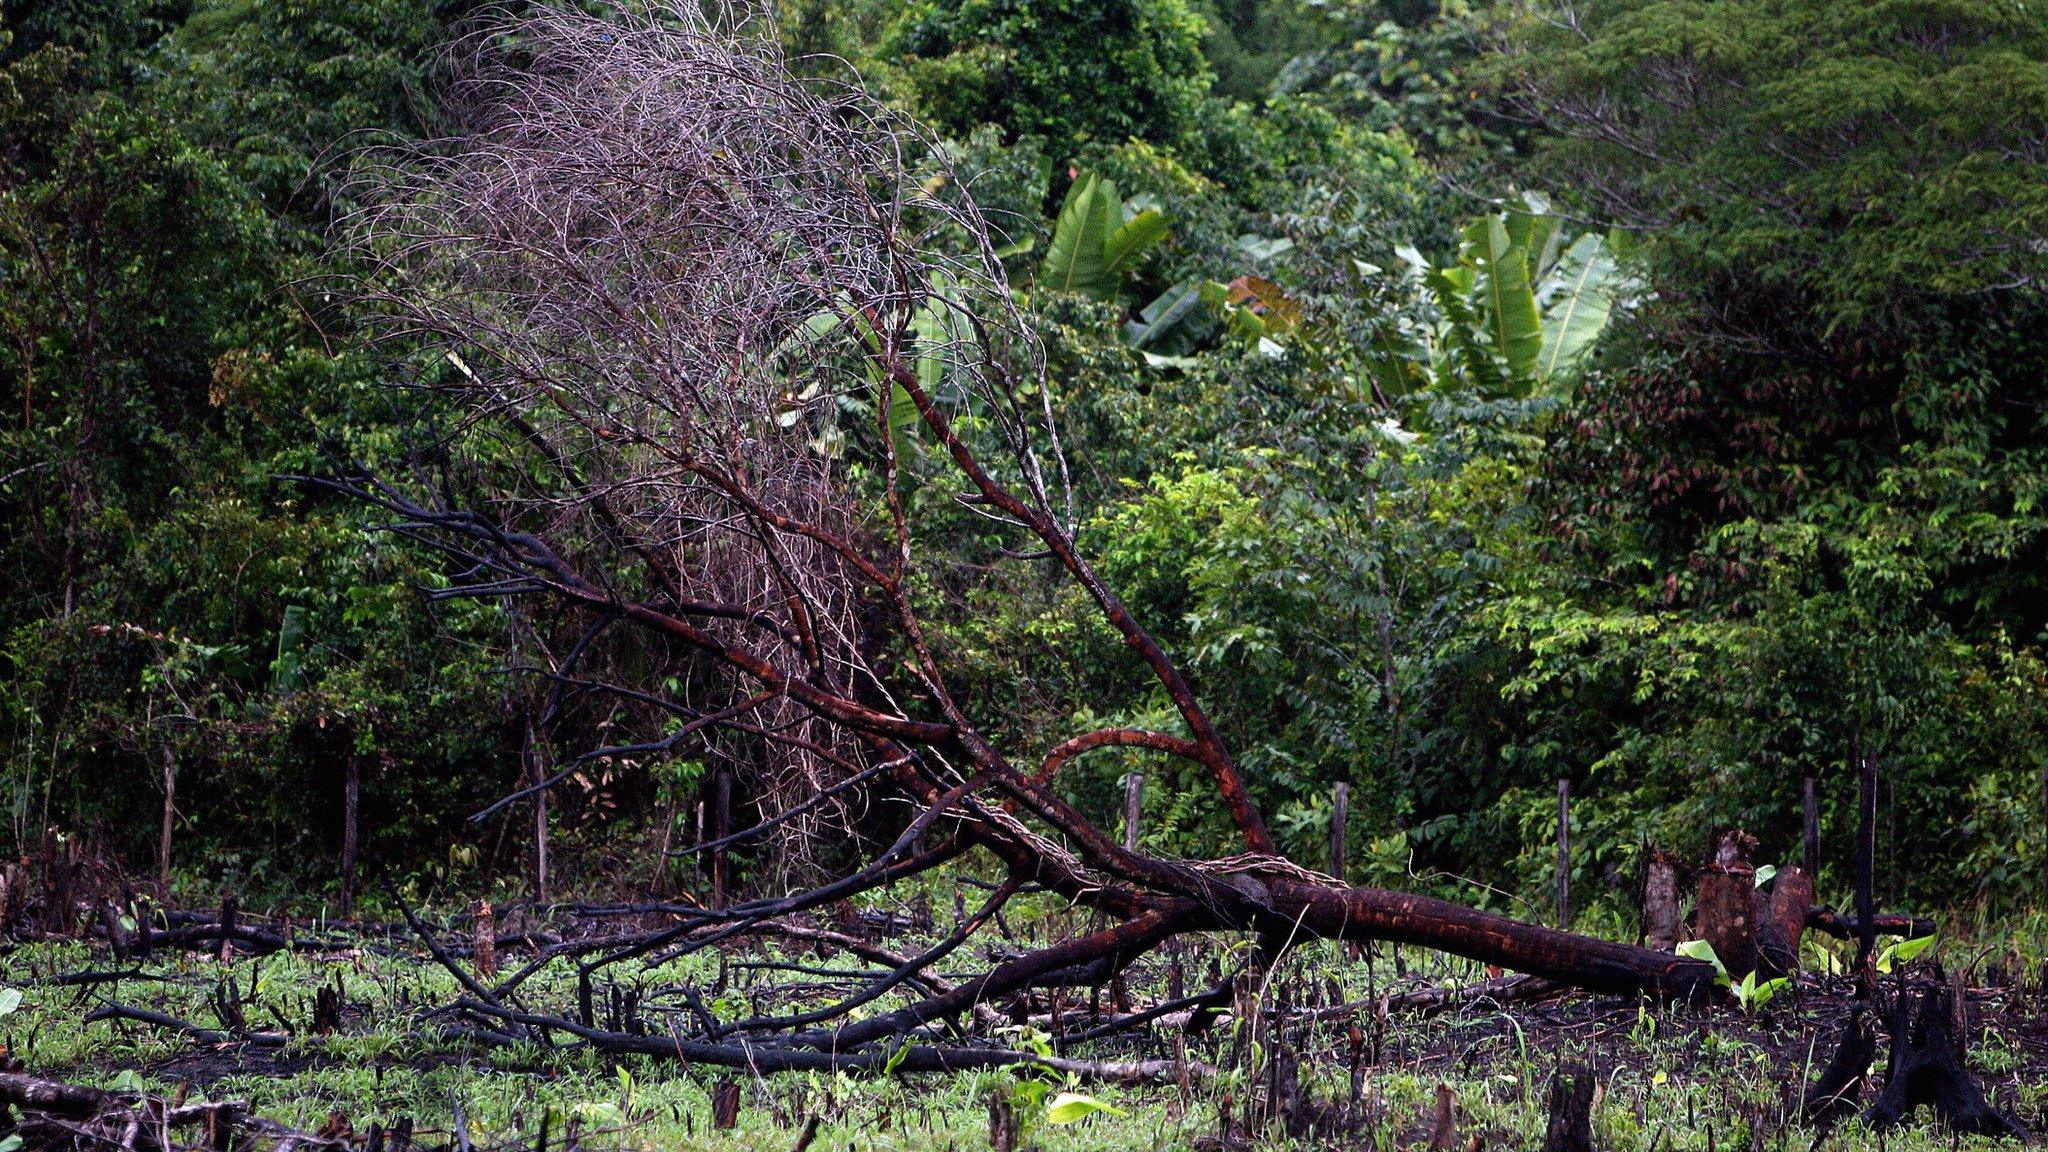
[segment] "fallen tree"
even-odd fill
[[[443,102],[455,135],[365,164],[349,231],[371,272],[354,292],[453,409],[437,452],[489,440],[500,482],[484,500],[462,501],[445,473],[405,484],[364,472],[320,481],[388,511],[391,529],[450,558],[447,598],[538,598],[580,621],[576,640],[527,669],[553,682],[553,711],[597,701],[655,719],[645,734],[585,753],[490,810],[528,798],[594,763],[682,754],[759,756],[787,807],[750,835],[804,830],[858,796],[909,801],[915,818],[860,866],[789,894],[716,909],[666,905],[670,926],[577,954],[585,1006],[574,1027],[512,1003],[532,965],[491,986],[459,970],[470,995],[459,1011],[481,1028],[514,1037],[558,1031],[623,1044],[591,1023],[591,983],[608,965],[664,959],[792,924],[790,919],[986,850],[1007,876],[950,936],[882,971],[858,993],[816,1009],[733,1021],[698,1012],[691,1030],[649,1044],[687,1044],[690,1060],[769,1067],[882,1064],[899,1040],[949,1028],[981,1006],[1047,987],[1098,986],[1174,936],[1227,930],[1256,933],[1260,966],[1295,942],[1314,938],[1418,944],[1586,990],[1690,998],[1712,987],[1714,968],[1693,960],[1535,925],[1420,895],[1345,884],[1280,856],[1236,762],[1177,665],[1077,547],[1059,423],[1041,351],[1006,282],[999,241],[935,142],[849,84],[791,78],[765,26],[682,3],[597,15],[539,7],[465,41]],[[1177,713],[1175,732],[1114,727],[1074,733],[1026,763],[996,742],[949,685],[919,609],[920,569],[909,508],[944,484],[1003,538],[992,561],[1050,566],[1074,584]],[[1076,758],[1104,748],[1145,750],[1197,766],[1242,841],[1242,852],[1214,859],[1166,859],[1125,847],[1062,798],[1058,776]],[[929,976],[1024,889],[1050,891],[1100,915],[1099,928],[1000,960],[975,978],[944,983]],[[667,678],[614,675],[598,656],[619,630],[634,630],[684,672]],[[860,1016],[889,994],[905,1003]]]
[[[18,1145],[36,1149],[120,1150],[124,1152],[168,1152],[191,1147],[225,1148],[269,1146],[274,1152],[352,1148],[354,1135],[345,1128],[313,1134],[284,1126],[257,1115],[240,1101],[178,1103],[150,1093],[116,1092],[21,1073],[0,1072],[0,1102],[9,1112],[0,1123],[0,1133],[18,1139]],[[411,1147],[409,1126],[390,1146],[400,1150]],[[199,1129],[198,1138],[182,1134]],[[380,1138],[373,1146],[385,1147]]]

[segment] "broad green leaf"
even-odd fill
[[[1904,941],[1894,947],[1895,959],[1901,962],[1909,962],[1923,953],[1936,942],[1937,936],[1929,935]]]
[[[1680,942],[1676,947],[1676,953],[1681,956],[1709,963],[1725,975],[1726,969],[1710,943],[1704,939]]]
[[[1559,218],[1543,213],[1518,209],[1507,212],[1505,221],[1512,247],[1520,249],[1528,258],[1524,264],[1532,280],[1539,280],[1557,258],[1561,232]]]
[[[1118,1116],[1129,1115],[1125,1111],[1081,1093],[1063,1092],[1053,1097],[1047,1104],[1047,1118],[1050,1123],[1062,1125],[1075,1123],[1095,1113],[1106,1113]]]
[[[1613,256],[1599,234],[1581,235],[1565,252],[1553,277],[1544,282],[1545,310],[1542,323],[1542,351],[1539,376],[1547,381],[1572,372],[1606,327],[1611,315],[1616,268]]]
[[[24,995],[20,989],[11,988],[0,988],[0,1016],[8,1015],[18,1010],[23,1001]]]
[[[931,273],[930,292],[913,316],[912,327],[917,343],[916,373],[921,389],[936,400],[956,360],[961,344],[971,337],[971,333],[954,306],[954,280],[948,273],[942,270]],[[896,424],[897,415],[892,405],[892,425]]]
[[[1235,245],[1238,250],[1254,261],[1264,262],[1275,260],[1289,252],[1295,246],[1292,240],[1286,237],[1270,238],[1259,236],[1255,234],[1245,234],[1238,238]]]
[[[1762,865],[1755,870],[1753,880],[1755,887],[1760,888],[1774,878],[1778,870],[1776,865]]]
[[[1165,216],[1156,210],[1146,209],[1127,220],[1109,236],[1104,246],[1104,269],[1102,283],[1097,287],[1105,291],[1112,286],[1111,282],[1129,263],[1146,250],[1164,241],[1170,233],[1170,226]]]
[[[1193,313],[1201,304],[1201,278],[1187,278],[1173,285],[1140,310],[1139,320],[1125,323],[1126,344],[1135,349],[1143,349],[1153,345]]]
[[[1923,953],[1936,942],[1938,936],[1931,935],[1902,941],[1882,950],[1876,959],[1875,966],[1879,972],[1889,974],[1897,964],[1908,963]]]
[[[304,650],[307,644],[307,614],[304,606],[292,605],[286,608],[281,622],[276,655],[272,666],[274,691],[280,694],[288,694],[300,688],[303,678]]]
[[[1505,218],[1491,215],[1467,227],[1463,255],[1466,264],[1478,273],[1477,288],[1485,331],[1513,382],[1525,388],[1536,380],[1543,335],[1541,321],[1529,276],[1527,251],[1513,244]]]
[[[1090,292],[1102,285],[1107,273],[1105,247],[1111,235],[1121,226],[1121,204],[1114,184],[1091,173],[1082,174],[1070,189],[1058,217],[1040,274],[1041,284],[1066,290]]]

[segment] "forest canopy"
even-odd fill
[[[829,504],[801,505],[864,547],[899,530],[918,550],[895,603],[803,585],[833,612],[787,659],[842,662],[863,708],[916,698],[940,679],[975,732],[1040,760],[1073,730],[1139,730],[1225,746],[1278,851],[1320,866],[1343,783],[1352,878],[1490,908],[1538,907],[1555,885],[1558,781],[1576,797],[1567,870],[1587,915],[1620,914],[1649,847],[1700,855],[1720,828],[1747,828],[1770,860],[1797,853],[1804,781],[1815,781],[1824,838],[1847,847],[1859,762],[1881,763],[1883,844],[1898,899],[1998,912],[2036,902],[2048,877],[2047,315],[2048,14],[1993,0],[1521,3],[787,0],[772,12],[779,49],[820,92],[851,84],[922,135],[900,162],[921,197],[917,294],[957,302],[869,328],[736,312],[761,296],[690,300],[693,350],[773,332],[753,386],[777,413],[780,473],[838,477]],[[683,645],[609,629],[521,594],[473,595],[473,568],[342,478],[381,477],[546,538],[577,563],[604,556],[621,586],[660,578],[659,552],[576,496],[575,474],[671,493],[675,477],[593,431],[633,399],[586,393],[585,426],[504,423],[506,344],[441,345],[365,291],[422,232],[362,230],[392,204],[394,161],[497,126],[474,64],[479,4],[401,0],[7,2],[0,6],[0,741],[12,855],[59,829],[180,893],[354,899],[372,861],[413,896],[590,890],[670,872],[718,782],[770,817],[819,788],[836,745],[681,739],[659,700],[744,701],[739,684]],[[994,453],[1172,662],[1204,721],[1161,679],[1130,675],[1132,640],[986,506],[963,500],[950,449],[893,390],[819,387],[789,347],[858,379],[865,348],[893,342],[985,456],[1012,429],[959,385],[966,318],[999,317],[1026,370],[1001,384],[1044,448]],[[1164,859],[1237,851],[1245,828],[1205,762],[1134,742],[1063,761],[1056,795],[1099,827],[1117,827],[1128,773],[1150,781],[1139,843]],[[792,835],[740,854],[743,881],[818,877],[905,831],[903,810],[846,806],[791,821]],[[414,304],[477,277],[443,321],[509,323],[478,301],[547,278],[510,261],[414,266]],[[471,173],[501,223],[549,206]],[[519,352],[601,357],[589,330]],[[643,281],[686,265],[682,243],[640,256]],[[565,666],[644,694],[563,690]],[[710,570],[706,598],[744,599]]]

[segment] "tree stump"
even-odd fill
[[[1798,970],[1806,920],[1814,904],[1814,882],[1802,866],[1791,865],[1783,868],[1776,874],[1769,897],[1757,896],[1757,953],[1760,977],[1771,978],[1789,975]]]
[[[1596,1078],[1590,1066],[1561,1064],[1554,1073],[1549,1090],[1549,1116],[1547,1130],[1541,1152],[1592,1152],[1591,1114]]]
[[[1903,990],[1890,1006],[1886,1022],[1892,1040],[1883,1092],[1864,1114],[1864,1122],[1875,1130],[1894,1127],[1906,1122],[1921,1105],[1932,1105],[1937,1117],[1951,1132],[2028,1140],[2029,1133],[2017,1120],[1992,1106],[1974,1076],[1961,1064],[1962,1041],[1955,1028],[1955,992],[1944,981],[1923,993],[1916,1004]]]
[[[1680,906],[1678,857],[1658,849],[1647,858],[1644,888],[1644,929],[1646,946],[1657,951],[1670,952],[1680,940],[1682,926]]]
[[[1701,875],[1698,906],[1699,935],[1713,947],[1730,977],[1738,980],[1757,969],[1757,931],[1755,871],[1749,860],[1757,841],[1743,832],[1731,830],[1717,838],[1713,859]]]
[[[712,1095],[712,1120],[714,1129],[728,1130],[736,1126],[740,1110],[741,1098],[741,1087],[739,1081],[729,1078],[722,1078],[714,1085]]]
[[[1824,1133],[1856,1109],[1867,1085],[1868,1072],[1877,1055],[1877,1039],[1867,1011],[1860,1005],[1852,1010],[1833,1057],[1818,1079],[1807,1089],[1802,1099],[1801,1114],[1805,1122]]]

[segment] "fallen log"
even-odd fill
[[[11,1123],[0,1122],[0,1133],[20,1137],[23,1146],[40,1150],[97,1150],[111,1148],[140,1152],[176,1152],[201,1141],[172,1139],[171,1133],[204,1126],[213,1147],[250,1146],[261,1140],[280,1152],[292,1149],[347,1149],[346,1141],[290,1128],[254,1114],[239,1100],[175,1105],[155,1094],[115,1092],[19,1073],[0,1073],[0,1105],[8,1105],[17,1113]]]
[[[1827,905],[1817,905],[1808,912],[1804,923],[1807,929],[1845,940],[1857,940],[1862,932],[1856,917],[1840,914]],[[1932,919],[1904,914],[1879,914],[1873,917],[1875,934],[1919,938],[1934,935],[1938,932],[1938,925]]]

